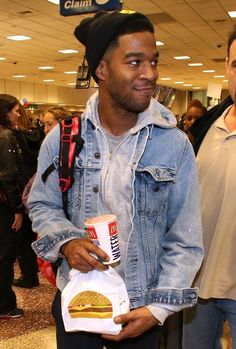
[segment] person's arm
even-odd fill
[[[138,336],[152,328],[160,323],[150,312],[146,307],[141,307],[127,313],[117,316],[113,319],[116,324],[121,324],[125,325],[122,329],[118,335],[102,335],[103,338],[110,340],[116,341],[117,342],[129,338],[133,338]]]
[[[46,260],[54,263],[63,252],[70,266],[83,272],[87,272],[92,269],[105,270],[106,268],[100,261],[90,254],[95,254],[103,259],[107,260],[107,254],[92,243],[87,237],[84,230],[80,230],[67,218],[63,209],[62,200],[62,194],[59,188],[59,183],[58,170],[54,170],[48,177],[44,184],[41,177],[49,165],[58,161],[60,140],[59,142],[60,129],[57,125],[48,135],[45,139],[41,147],[39,155],[37,172],[31,189],[29,195],[27,206],[29,210],[29,215],[32,221],[32,227],[34,231],[38,233],[39,239],[32,245],[37,255]]]
[[[182,290],[186,289],[185,297],[187,301],[187,291],[191,286],[195,276],[201,265],[203,257],[202,230],[200,205],[199,184],[198,179],[196,162],[192,146],[186,137],[184,144],[182,155],[179,160],[179,165],[176,175],[175,182],[171,186],[168,199],[167,218],[167,228],[162,245],[165,251],[160,260],[161,267],[161,271],[158,284],[158,289],[163,290],[169,288]],[[181,304],[175,304],[176,309],[179,310],[185,306],[189,306],[189,302]],[[166,307],[170,310],[175,310],[171,307]],[[178,291],[175,296],[178,298]]]
[[[1,156],[0,157],[0,185],[7,198],[8,205],[14,213],[23,213],[24,209],[21,198],[22,193],[20,179],[20,172],[18,156],[18,149],[15,137],[10,130],[5,130],[1,132],[0,141]]]
[[[23,218],[23,213],[15,213],[14,217],[14,221],[12,225],[12,229],[16,231],[16,232],[19,231],[20,227],[21,229]]]
[[[156,325],[163,324],[167,316],[186,307],[193,306],[197,300],[197,290],[191,287],[194,277],[202,262],[203,252],[201,232],[200,205],[199,200],[198,183],[196,165],[192,147],[186,137],[183,143],[183,148],[182,155],[180,159],[175,181],[172,185],[169,194],[167,213],[167,230],[164,238],[163,245],[165,252],[160,260],[161,270],[157,287],[150,290],[148,295],[149,303],[146,307],[141,307],[133,310],[127,314],[123,314],[115,318],[115,323],[123,323],[124,327],[118,336],[103,335],[104,338],[117,341],[127,338],[136,337]]]

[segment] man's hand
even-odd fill
[[[12,229],[16,231],[18,231],[21,227],[23,219],[23,214],[21,213],[15,213],[14,217],[14,221],[12,225]]]
[[[102,271],[108,269],[108,266],[99,261],[96,256],[103,260],[107,262],[109,261],[109,256],[101,249],[97,246],[88,238],[83,238],[79,239],[75,239],[71,240],[63,245],[61,249],[62,253],[64,254],[68,261],[70,267],[78,270],[85,273],[95,269]],[[94,258],[91,254],[95,255]]]
[[[117,335],[102,335],[103,338],[108,340],[119,341],[129,338],[136,337],[140,335],[144,332],[150,329],[159,323],[159,322],[151,313],[146,307],[142,307],[134,310],[128,313],[117,316],[114,320],[116,324],[121,324],[125,325],[122,329],[120,333]]]

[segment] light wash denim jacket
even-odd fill
[[[194,154],[191,145],[184,133],[175,127],[175,118],[168,110],[152,98],[149,108],[139,115],[139,120],[136,126],[131,130],[133,135],[137,137],[132,166],[134,175],[132,201],[132,228],[129,234],[125,262],[124,279],[130,299],[131,309],[146,305],[163,306],[171,311],[175,311],[194,305],[197,300],[197,289],[191,287],[193,279],[201,264],[203,255],[197,173]],[[76,159],[74,175],[75,181],[68,195],[68,208],[70,220],[66,219],[62,206],[61,193],[58,186],[58,171],[54,171],[47,179],[45,185],[41,179],[41,175],[53,161],[57,167],[59,150],[59,127],[55,127],[46,137],[40,150],[37,174],[28,201],[28,206],[33,224],[33,230],[39,234],[39,240],[33,243],[33,247],[37,255],[48,261],[53,262],[57,260],[60,247],[67,241],[84,236],[84,219],[101,214],[96,188],[101,170],[101,158],[103,154],[98,137],[97,107],[98,99],[98,93],[90,98],[82,119],[82,136],[85,141],[83,150]],[[64,288],[68,281],[69,266],[64,259],[57,272],[57,285],[60,290]],[[115,177],[114,184],[117,191],[124,189],[117,187]],[[117,176],[122,175],[117,167]]]

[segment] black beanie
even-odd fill
[[[142,23],[144,31],[149,29],[152,32],[154,32],[153,26],[147,17],[140,13],[134,13],[130,14],[118,12],[114,12],[110,13],[102,11],[97,13],[93,16],[95,17],[83,19],[80,24],[75,28],[74,34],[79,41],[86,47],[85,54],[86,59],[88,63],[90,73],[96,82],[98,82],[95,72],[97,67],[105,52],[109,45],[116,36],[119,31],[132,21],[139,24],[139,28],[142,28]]]

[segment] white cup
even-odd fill
[[[111,215],[106,215],[98,216],[91,218],[87,219],[84,224],[85,224],[85,228],[91,239],[94,243],[107,253],[110,258],[109,262],[102,262],[105,264],[112,264],[118,262],[120,259],[120,252],[118,236],[117,225],[117,220],[115,215],[109,214]]]

